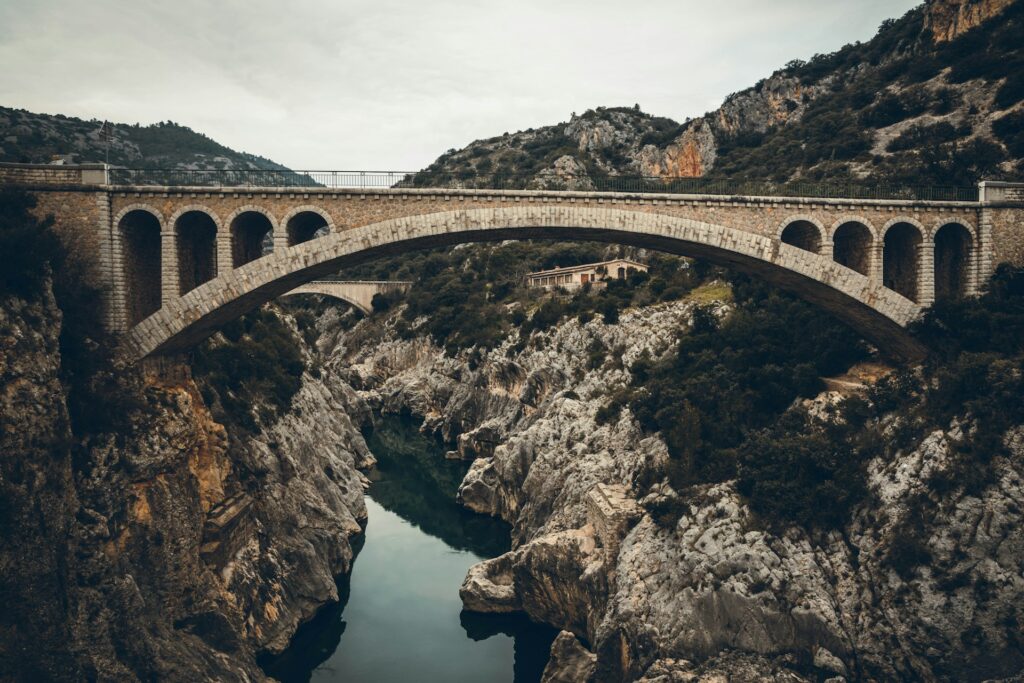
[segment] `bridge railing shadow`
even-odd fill
[[[781,196],[842,199],[954,201],[978,201],[978,187],[837,183],[780,183],[726,179],[674,178],[652,176],[571,174],[549,171],[528,175],[427,170],[414,172],[394,171],[302,171],[284,169],[204,170],[111,168],[108,181],[114,185],[149,186],[369,189],[536,190],[559,191],[654,193],[719,196]]]

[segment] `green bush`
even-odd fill
[[[1005,144],[1011,155],[1019,158],[1024,157],[1024,109],[1004,116],[994,121],[992,125],[992,129],[996,136]]]
[[[1007,109],[1024,100],[1024,73],[1018,70],[1010,73],[1004,83],[997,92],[995,99],[995,104],[1002,109]]]
[[[737,309],[721,325],[708,309],[697,309],[690,331],[680,336],[678,350],[673,356],[635,372],[634,391],[628,404],[644,430],[662,432],[674,464],[670,477],[673,487],[680,488],[693,484],[735,477],[735,451],[748,435],[767,427],[789,407],[796,397],[814,395],[821,387],[819,376],[835,375],[866,355],[865,345],[849,329],[804,303],[747,278],[737,276],[733,281]]]
[[[846,522],[853,507],[866,494],[865,458],[837,428],[810,428],[805,414],[799,411],[791,411],[770,427],[751,435],[738,451],[739,455],[737,488],[749,499],[751,507],[771,523],[798,524],[807,528],[839,528]]]
[[[0,187],[0,254],[3,260],[3,266],[0,270],[0,296],[16,296],[27,298],[38,296],[51,273],[61,271],[65,263],[66,253],[58,237],[52,229],[52,216],[40,221],[33,217],[30,212],[36,205],[36,199],[29,194],[6,187]]]
[[[915,125],[910,127],[897,137],[890,141],[886,148],[890,152],[902,151],[935,146],[952,141],[970,134],[970,130],[956,127],[946,121],[930,125]]]
[[[264,307],[229,323],[220,330],[221,334],[200,345],[193,354],[193,372],[206,396],[210,391],[217,395],[224,417],[233,424],[253,431],[257,426],[253,413],[253,407],[263,403],[260,418],[267,422],[287,410],[301,386],[301,378],[305,368],[300,341],[285,322],[271,309]]]

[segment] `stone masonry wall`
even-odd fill
[[[884,235],[895,223],[909,223],[921,236],[921,246],[914,255],[918,287],[912,297],[920,306],[934,302],[934,233],[949,223],[961,224],[972,237],[971,258],[967,273],[967,292],[974,292],[999,261],[1024,262],[1024,214],[1018,202],[946,202],[798,198],[774,198],[549,191],[507,191],[423,189],[375,189],[209,188],[88,186],[81,184],[101,171],[59,167],[21,167],[0,164],[0,182],[15,182],[32,188],[40,199],[39,213],[56,215],[58,226],[95,265],[95,279],[109,289],[108,324],[114,331],[127,329],[124,244],[119,226],[128,213],[141,210],[154,215],[161,225],[161,266],[165,310],[177,299],[179,272],[177,220],[190,210],[208,213],[216,226],[217,275],[230,274],[231,223],[246,211],[264,215],[272,225],[274,252],[287,249],[286,225],[303,210],[321,215],[331,233],[341,233],[379,223],[397,239],[406,220],[477,210],[538,212],[557,208],[646,214],[655,219],[682,219],[734,230],[775,241],[788,224],[803,220],[818,233],[819,255],[832,261],[835,231],[847,222],[864,224],[871,236],[867,254],[859,254],[871,283],[882,283]],[[300,271],[313,250],[301,245],[288,250]],[[1005,183],[982,189],[982,193],[1009,193],[1013,188]],[[550,236],[568,239],[567,233]]]
[[[992,239],[992,256],[991,261],[993,266],[1006,262],[1019,265],[1024,264],[1024,210],[1020,207],[1005,206],[996,208],[986,208],[983,213],[983,225],[989,228]]]

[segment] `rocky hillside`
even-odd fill
[[[0,591],[7,608],[0,615],[0,681],[162,680],[264,681],[255,659],[258,652],[283,650],[297,627],[327,602],[338,599],[335,577],[351,568],[353,552],[350,540],[366,517],[361,469],[374,463],[359,429],[370,418],[367,406],[343,383],[316,368],[293,319],[269,311],[212,341],[194,380],[187,364],[171,360],[161,366],[113,371],[104,357],[107,342],[87,327],[99,318],[94,294],[75,301],[80,285],[57,267],[55,280],[40,259],[59,263],[60,245],[47,241],[48,229],[27,216],[25,199],[6,191],[1,198],[0,250],[9,255],[0,282]],[[294,350],[290,356],[270,358],[281,374],[262,372],[258,382],[246,378],[254,363],[266,362],[274,340]],[[249,364],[226,371],[217,364],[217,349],[247,356]]]
[[[34,113],[0,106],[0,162],[48,163],[56,156],[71,155],[75,163],[97,163],[109,158],[111,164],[132,168],[229,169],[286,169],[282,166],[260,156],[234,151],[191,129],[169,121],[146,126],[88,121],[72,117]]]
[[[532,186],[592,186],[585,176],[636,175],[670,178],[743,179],[777,182],[832,180],[940,184],[971,184],[982,178],[1015,178],[1024,173],[1024,42],[1024,2],[1009,0],[931,0],[898,19],[886,21],[872,40],[845,46],[836,52],[793,61],[750,88],[730,95],[719,109],[682,123],[644,113],[638,108],[600,107],[572,117],[569,122],[478,141],[443,155],[426,171],[439,174],[498,174]]]
[[[922,330],[937,342],[958,316],[970,316],[966,337],[944,340],[926,374],[900,373],[850,394],[770,385],[801,371],[776,348],[768,353],[764,338],[778,333],[759,320],[743,345],[735,339],[749,310],[778,305],[753,292],[730,304],[714,297],[694,297],[622,310],[615,322],[567,317],[545,330],[515,331],[490,352],[447,354],[429,338],[402,333],[399,313],[379,313],[354,325],[330,308],[318,321],[326,367],[344,376],[372,406],[422,416],[424,429],[450,442],[453,456],[474,460],[458,496],[470,510],[502,517],[513,525],[513,551],[472,568],[460,592],[467,610],[523,613],[564,630],[553,646],[546,681],[821,680],[998,680],[1018,674],[1024,665],[1019,629],[1022,611],[1023,412],[1012,397],[1021,391],[1019,324],[1024,318],[1020,273],[1002,272],[985,299],[945,313]],[[766,403],[779,390],[778,416],[715,457],[738,463],[737,470],[701,469],[696,444]],[[671,415],[672,428],[650,430],[645,395],[652,386],[683,403],[740,383],[733,394],[721,396],[710,421],[693,420],[688,411]],[[795,337],[806,336],[820,323],[800,318],[799,308],[771,311]],[[754,365],[747,350],[767,373],[747,388],[729,367]],[[850,389],[879,373],[876,369],[848,374],[840,384]],[[793,390],[809,396],[790,403]]]

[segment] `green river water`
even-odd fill
[[[338,580],[340,603],[326,607],[310,622],[300,628],[288,650],[263,665],[267,674],[286,682],[411,682],[512,681],[519,683],[539,681],[555,631],[518,616],[482,615],[463,612],[457,591],[470,565],[500,554],[509,549],[509,528],[503,522],[468,512],[455,504],[455,493],[468,465],[446,460],[441,446],[418,432],[413,421],[385,415],[367,442],[378,461],[367,496],[368,520],[365,536],[356,543],[357,554],[351,574]]]

